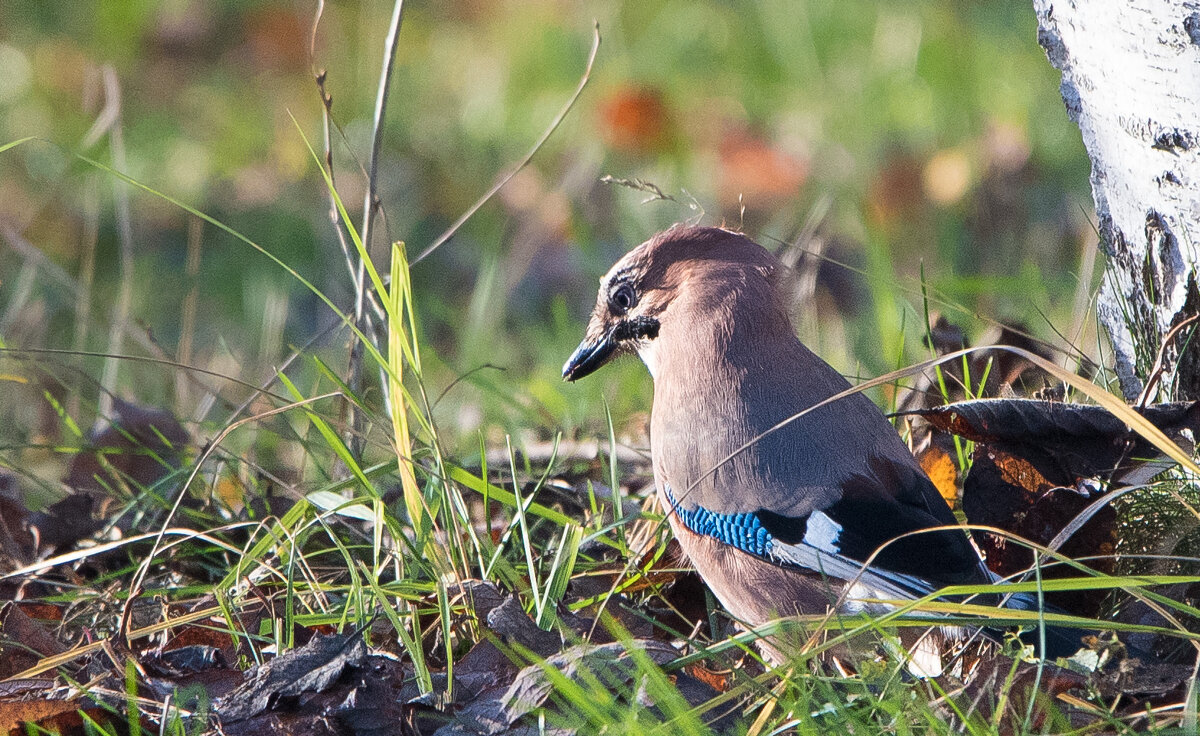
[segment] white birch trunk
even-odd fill
[[[1069,117],[1079,125],[1092,165],[1091,182],[1100,231],[1100,246],[1109,258],[1098,309],[1115,351],[1115,368],[1127,399],[1139,394],[1163,342],[1171,328],[1200,309],[1196,270],[1200,255],[1200,0],[1033,0],[1039,24],[1039,40],[1053,65],[1062,72],[1061,92]],[[1157,397],[1200,398],[1200,334],[1184,329],[1165,351],[1163,382]]]

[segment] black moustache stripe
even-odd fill
[[[653,317],[642,316],[623,321],[614,329],[613,336],[614,341],[623,341],[633,339],[652,339],[657,337],[660,327],[659,321]]]

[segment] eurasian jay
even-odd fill
[[[563,367],[563,378],[573,381],[588,375],[621,353],[637,352],[655,381],[650,433],[656,490],[676,538],[705,582],[727,610],[744,624],[757,625],[788,615],[823,613],[836,603],[845,613],[872,609],[864,599],[913,599],[950,584],[990,583],[994,579],[948,507],[890,423],[870,399],[858,392],[789,419],[850,387],[848,381],[796,339],[781,286],[785,269],[772,253],[740,234],[717,228],[675,226],[629,252],[601,279],[598,299],[584,339]],[[878,550],[869,568],[862,566]]]

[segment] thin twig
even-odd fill
[[[342,225],[335,195],[336,189],[336,174],[333,162],[333,148],[332,133],[334,125],[332,117],[332,96],[326,89],[327,72],[323,69],[314,74],[323,109],[323,136],[325,165],[332,185],[326,188],[329,202],[329,217],[352,280],[356,277],[357,259],[347,241]]]
[[[316,53],[315,45],[316,46],[318,31],[325,9],[325,4],[324,0],[317,0],[316,7],[310,32],[310,47],[309,54],[310,60],[315,59]],[[321,74],[323,78],[323,71]]]
[[[324,160],[329,182],[326,188],[329,205],[329,217],[352,283],[357,283],[358,277],[359,260],[347,241],[338,205],[335,180],[336,174],[333,158],[333,131],[336,126],[332,111],[333,99],[326,87],[327,73],[325,69],[313,70],[322,105]],[[348,397],[343,397],[339,411],[339,419],[347,429],[345,440],[352,452],[362,449],[355,439],[361,414]],[[349,384],[354,392],[361,392],[361,352],[358,348],[357,336],[351,331],[350,339]],[[318,3],[313,25],[310,46],[310,58],[315,59],[317,33],[324,9],[324,1]],[[369,294],[372,311],[382,319],[382,308],[373,292]],[[348,470],[339,463],[339,469],[344,472]],[[359,165],[365,179],[367,172]]]
[[[384,63],[379,80],[374,113],[372,143],[367,164],[368,177],[366,191],[364,195],[363,217],[360,234],[363,245],[369,254],[374,216],[378,208],[377,187],[377,177],[379,157],[382,141],[384,122],[390,88],[390,84],[394,69],[398,38],[401,29],[403,14],[403,0],[395,0],[389,29],[385,43]],[[361,264],[358,275],[355,318],[361,319],[363,304],[363,294],[365,275],[365,264]]]
[[[365,263],[352,249],[346,239],[341,219],[334,184],[335,168],[333,162],[333,131],[337,126],[332,114],[332,96],[326,88],[327,75],[324,69],[316,70],[314,64],[314,74],[323,107],[323,141],[327,174],[329,178],[329,215],[352,281],[354,292],[353,320],[357,330],[368,338],[378,353],[381,326],[385,323],[383,310],[376,294],[366,288]],[[378,161],[382,143],[383,128],[403,14],[403,0],[396,0],[388,34],[385,41],[384,59],[379,80],[374,116],[372,142],[367,166],[363,171],[367,183],[360,236],[369,255],[374,217],[379,209],[377,190]],[[355,404],[347,398],[342,409],[349,417],[346,441],[354,458],[362,455],[364,415]],[[363,351],[358,335],[352,332],[350,339],[350,351],[347,382],[355,396],[361,394]],[[326,3],[320,0],[317,5],[310,36],[310,58],[315,59],[317,34]],[[384,395],[383,405],[388,407],[386,371],[381,365],[380,385]]]
[[[366,269],[365,258],[370,258],[374,216],[378,208],[377,185],[378,164],[388,99],[403,16],[403,0],[395,0],[389,29],[385,42],[384,61],[379,80],[374,113],[372,143],[367,165],[367,181],[360,232],[364,258],[359,260],[354,282],[355,294],[354,320],[356,325],[372,342],[374,347],[379,350],[380,338],[376,323],[364,314],[366,283]],[[363,414],[354,405],[350,405],[350,449],[353,457],[360,458],[363,448]],[[361,393],[363,365],[363,350],[358,341],[352,337],[350,365],[350,388],[356,394]],[[384,395],[383,405],[388,408],[386,373],[381,373],[380,385]]]
[[[120,287],[110,330],[107,353],[118,354],[123,353],[123,327],[128,321],[132,303],[133,275],[133,239],[129,189],[124,181],[113,181],[115,212],[117,223],[121,273]],[[115,118],[108,131],[111,154],[114,168],[119,171],[128,171],[120,116],[121,92],[118,78],[115,69],[107,64],[103,70],[103,80],[107,105],[115,109]],[[112,395],[115,391],[120,361],[110,358],[105,361],[102,373],[101,384],[105,391],[99,398],[98,412],[100,417],[108,417],[112,410]]]
[[[349,276],[353,280],[357,278],[358,257],[347,241],[336,198],[336,175],[333,160],[333,131],[337,130],[343,143],[346,144],[345,132],[337,123],[333,115],[333,98],[326,85],[328,77],[325,68],[316,68],[316,40],[325,5],[324,0],[319,0],[315,14],[311,33],[309,54],[314,76],[322,105],[322,110],[324,158],[330,184],[327,188],[329,203],[329,216],[347,267]],[[365,292],[375,318],[382,323],[384,312],[375,292]],[[351,150],[350,157],[361,172],[364,178],[369,178],[367,171]]]
[[[526,155],[517,165],[504,175],[478,200],[470,207],[444,232],[437,239],[409,263],[413,267],[450,239],[467,220],[519,172],[529,164],[535,154],[539,151],[562,122],[580,97],[590,78],[601,40],[598,21],[594,26],[593,43],[584,72],[574,92],[547,129]]]

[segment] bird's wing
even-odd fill
[[[750,515],[777,544],[799,544],[805,540],[818,549],[892,572],[924,579],[936,585],[989,582],[978,553],[963,530],[958,526],[952,512],[878,408],[860,393],[806,412],[795,421],[785,420],[818,403],[814,397],[785,392],[779,385],[750,396],[753,404],[734,402],[716,411],[701,405],[654,407],[665,412],[653,434],[656,475],[672,488],[678,512],[721,526],[723,519]],[[819,391],[832,394],[844,381],[835,376]],[[690,523],[694,532],[713,534]],[[754,438],[744,445],[737,440]]]
[[[797,567],[808,573],[814,573],[842,581],[854,581],[859,587],[859,593],[869,597],[904,599],[919,598],[934,591],[936,586],[919,576],[866,564],[843,553],[839,547],[840,526],[822,511],[814,511],[807,520],[807,530],[798,538],[775,535],[777,518],[764,522],[764,514],[749,512],[730,514],[715,513],[699,505],[687,510],[676,501],[670,485],[664,486],[665,496],[679,522],[693,532],[711,537],[742,551],[784,566]]]
[[[908,537],[926,546],[933,561],[925,573],[900,571],[894,560],[881,552],[867,565],[856,549],[865,549],[871,543],[862,541],[870,536],[849,532],[825,511],[814,511],[804,519],[782,519],[767,512],[716,513],[699,505],[687,510],[676,501],[670,486],[663,484],[664,494],[679,522],[695,533],[707,535],[744,552],[779,565],[850,583],[839,606],[843,613],[884,613],[895,609],[888,605],[871,603],[868,599],[913,600],[933,593],[947,583],[997,583],[1000,579],[986,570],[961,531],[950,529]],[[1070,656],[1079,648],[1080,632],[1062,627],[1046,626],[1044,657]],[[1005,607],[1023,610],[1055,610],[1039,602],[1036,595],[1021,593],[1007,596],[1001,601]],[[1023,635],[1030,644],[1039,645],[1039,630]],[[935,541],[921,539],[931,534],[946,535]],[[784,536],[777,536],[781,523],[786,525]],[[947,579],[948,568],[958,579]],[[799,528],[804,530],[799,538],[792,536]]]
[[[724,503],[722,499],[749,495],[728,488],[722,493],[710,488],[699,498],[677,498],[669,480],[662,477],[668,501],[681,522],[695,533],[708,535],[751,554],[845,580],[856,579],[867,561],[874,572],[892,579],[897,592],[906,591],[905,597],[924,595],[943,585],[992,582],[977,552],[940,497],[936,501],[946,513],[935,515],[925,503],[926,490],[919,485],[931,483],[916,469],[901,468],[892,474],[866,473],[849,477],[835,489],[799,489],[795,494],[802,503],[755,508]],[[904,471],[913,488],[896,488],[897,476]],[[820,504],[810,503],[814,498],[823,499]],[[761,493],[761,501],[773,498]]]
[[[939,585],[992,582],[978,552],[928,478],[915,467],[900,466],[873,457],[868,464],[873,471],[847,478],[838,487],[838,500],[802,515],[782,513],[763,508],[755,512],[769,532],[782,543],[795,544],[807,539],[817,547],[893,572],[918,577]]]

